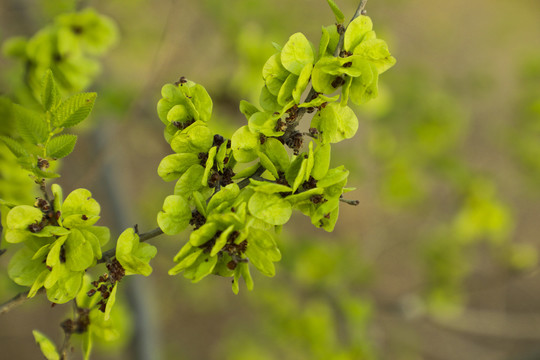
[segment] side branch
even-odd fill
[[[164,233],[163,232],[159,227],[157,228],[152,230],[145,233],[139,235],[139,238],[141,242],[144,242],[154,237],[156,237]]]
[[[70,343],[71,337],[71,333],[67,331],[64,331],[64,341],[62,345],[61,352],[60,350],[61,355],[60,360],[68,360],[69,358],[69,351],[71,347]]]
[[[260,166],[255,172],[255,173],[248,177],[244,179],[239,182],[238,183],[239,188],[242,189],[249,185],[250,183],[249,179],[252,178],[257,178],[263,174],[266,170],[263,166]]]
[[[163,232],[159,227],[157,228],[152,230],[145,233],[139,235],[139,239],[142,243],[150,239],[158,236],[164,233]],[[113,248],[103,253],[101,259],[97,261],[97,264],[99,264],[107,262],[115,257],[116,249],[116,247]]]
[[[29,300],[28,295],[29,291],[25,291],[18,294],[11,299],[1,305],[0,306],[0,315],[8,312],[14,308],[22,304],[28,300]],[[36,295],[45,292],[45,288],[41,288],[37,293]]]

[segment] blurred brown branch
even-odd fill
[[[22,304],[28,300],[29,300],[28,295],[29,291],[25,291],[18,294],[11,299],[1,305],[0,306],[0,315],[8,312],[14,308]],[[36,295],[45,292],[45,288],[41,288],[37,293]]]

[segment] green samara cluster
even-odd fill
[[[5,240],[9,243],[24,243],[24,247],[19,250],[11,259],[8,270],[9,276],[19,285],[31,287],[29,297],[34,296],[40,288],[45,287],[49,300],[56,303],[64,303],[75,298],[81,287],[85,270],[96,264],[102,255],[101,248],[109,241],[110,233],[108,228],[94,225],[99,219],[100,207],[96,200],[91,197],[91,193],[85,189],[78,189],[72,192],[63,201],[61,188],[53,183],[52,190],[55,200],[51,203],[44,199],[38,199],[35,206],[21,205],[13,207],[7,215]]]
[[[181,274],[196,283],[211,274],[233,278],[233,292],[238,293],[241,276],[249,290],[253,288],[250,264],[266,276],[275,275],[274,263],[282,259],[275,235],[290,219],[295,209],[310,217],[312,225],[330,232],[335,228],[341,202],[356,203],[344,198],[349,171],[343,166],[331,167],[331,145],[354,136],[358,128],[358,120],[348,101],[360,105],[377,96],[378,76],[396,63],[384,41],[376,38],[370,18],[358,13],[346,28],[343,24],[343,15],[332,0],[328,0],[339,24],[323,28],[318,51],[301,32],[295,34],[268,59],[262,70],[263,85],[258,105],[242,100],[239,111],[248,119],[228,140],[207,127],[212,115],[212,100],[204,87],[184,78],[163,87],[156,111],[165,126],[165,138],[174,153],[165,157],[159,164],[158,173],[165,181],[176,181],[173,194],[165,198],[162,209],[157,216],[158,229],[139,234],[137,226],[122,231],[114,249],[103,251],[111,236],[108,227],[96,226],[101,208],[88,189],[75,189],[64,198],[60,185],[52,184],[48,193],[46,179],[61,176],[56,172],[57,162],[71,153],[77,141],[77,135],[64,133],[88,118],[96,99],[96,93],[71,93],[86,87],[97,72],[98,64],[95,59],[115,41],[117,31],[113,22],[90,9],[61,16],[30,39],[11,39],[4,46],[4,52],[21,60],[25,69],[25,91],[14,99],[0,98],[0,117],[9,124],[0,131],[0,140],[12,154],[11,161],[19,164],[39,187],[41,194],[32,205],[22,200],[0,199],[4,240],[16,248],[8,266],[9,276],[19,285],[29,287],[28,298],[44,291],[52,303],[65,303],[74,299],[74,317],[61,324],[68,339],[71,334],[83,334],[84,358],[89,359],[93,336],[104,339],[115,338],[113,309],[120,280],[127,275],[151,275],[150,261],[157,255],[157,248],[144,241],[160,234],[177,235],[192,225],[188,240],[174,258],[176,264],[168,271],[172,275]],[[53,342],[36,330],[33,334],[47,358],[60,358]],[[88,270],[104,262],[108,271],[95,279]],[[305,115],[309,114],[309,131],[301,132],[298,128]]]
[[[165,137],[175,153],[164,158],[159,165],[158,174],[166,181],[177,180],[174,193],[165,199],[163,209],[158,215],[158,224],[165,234],[180,234],[189,224],[194,227],[187,242],[174,259],[177,264],[168,272],[173,275],[181,272],[195,283],[211,274],[234,278],[232,291],[239,292],[238,279],[243,277],[249,290],[253,288],[249,262],[266,276],[275,275],[274,262],[279,261],[281,256],[273,233],[290,220],[294,208],[310,217],[313,225],[331,232],[336,223],[343,194],[352,189],[345,188],[349,171],[342,166],[331,168],[331,144],[353,137],[358,128],[358,119],[348,104],[349,99],[358,106],[377,96],[378,76],[396,63],[383,40],[377,39],[369,17],[360,14],[345,30],[341,24],[324,27],[318,53],[303,34],[296,33],[268,59],[261,72],[264,82],[259,101],[260,108],[246,101],[241,101],[240,110],[246,117],[248,124],[239,128],[229,140],[212,132],[207,125],[212,113],[212,101],[204,88],[183,77],[174,84],[165,85],[157,109],[159,117],[166,126]],[[296,129],[305,113],[313,113],[309,132],[303,133]],[[306,145],[305,138],[311,139]]]
[[[42,29],[29,39],[18,37],[10,39],[4,44],[4,54],[20,59],[24,64],[26,71],[26,80],[32,89],[39,89],[41,80],[45,72],[51,69],[62,91],[71,92],[80,91],[88,86],[100,70],[100,64],[96,57],[102,55],[116,42],[118,35],[117,27],[113,21],[107,17],[97,13],[92,9],[88,9],[75,13],[62,14],[55,18],[54,23]]]

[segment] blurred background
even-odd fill
[[[283,256],[274,279],[255,274],[255,290],[234,295],[226,278],[210,277],[198,284],[167,275],[173,256],[186,241],[187,233],[174,237],[162,236],[150,241],[159,249],[150,278],[127,279],[116,313],[117,325],[103,337],[115,341],[99,344],[92,359],[249,359],[528,360],[540,359],[540,275],[537,258],[540,239],[540,2],[533,0],[506,2],[487,1],[370,0],[367,9],[379,37],[386,40],[398,63],[380,78],[380,98],[355,109],[361,122],[356,138],[336,145],[332,165],[344,164],[351,172],[348,185],[358,188],[348,196],[361,202],[356,207],[343,204],[334,233],[315,229],[303,215],[295,214],[279,238]],[[80,187],[89,188],[102,206],[101,225],[111,226],[116,237],[122,229],[137,224],[143,232],[156,227],[155,216],[175,184],[162,182],[156,171],[160,159],[171,152],[155,110],[162,86],[184,76],[206,87],[214,102],[212,129],[227,137],[246,122],[237,107],[241,99],[257,101],[262,82],[261,67],[274,52],[272,41],[283,45],[292,33],[302,32],[317,45],[322,25],[331,25],[335,20],[325,0],[248,0],[150,1],[88,0],[76,5],[78,9],[89,6],[112,18],[119,26],[120,40],[102,60],[102,71],[89,90],[99,92],[92,118],[79,133],[76,151],[62,163],[60,183],[66,193]],[[69,310],[67,305],[51,308],[43,295],[0,317],[0,359],[36,359],[41,357],[30,330],[38,328],[60,344],[63,337],[59,325]],[[73,0],[0,0],[0,42],[12,36],[31,36],[63,11],[73,9]],[[24,71],[16,61],[2,57],[0,61],[0,94],[10,94]],[[24,290],[0,274],[0,303]],[[337,0],[347,19],[355,12],[357,0]],[[3,191],[26,192],[23,182],[7,190],[8,182],[1,179]],[[10,256],[0,256],[0,272],[4,275]]]

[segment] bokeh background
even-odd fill
[[[504,1],[370,0],[367,7],[379,37],[386,39],[398,64],[380,78],[380,98],[356,109],[361,125],[355,138],[339,144],[333,154],[333,165],[345,164],[351,171],[349,185],[358,189],[347,195],[361,202],[356,207],[343,204],[334,233],[316,230],[300,213],[292,218],[279,239],[284,260],[277,264],[277,276],[271,279],[255,274],[255,290],[234,295],[226,278],[211,277],[198,284],[167,275],[173,256],[187,239],[185,235],[152,239],[160,251],[153,261],[154,273],[148,278],[126,279],[117,315],[119,327],[112,343],[100,344],[92,359],[250,359],[527,360],[540,359],[540,274],[537,262],[540,224],[540,3],[536,0]],[[67,192],[82,186],[90,189],[102,206],[102,225],[109,225],[117,236],[123,228],[138,224],[142,232],[156,227],[155,215],[174,185],[161,181],[156,170],[161,158],[170,153],[155,108],[162,85],[184,76],[205,86],[214,100],[213,129],[227,137],[246,121],[237,108],[240,99],[256,100],[262,85],[261,67],[274,50],[271,43],[284,44],[292,33],[301,31],[317,45],[321,26],[333,24],[334,18],[325,1],[305,0],[169,0],[92,0],[76,3],[78,8],[90,6],[116,20],[122,37],[102,61],[102,72],[90,89],[99,93],[91,121],[80,131],[77,149],[62,164],[60,183]],[[41,357],[30,330],[38,328],[60,344],[63,336],[59,325],[69,310],[67,306],[53,307],[41,296],[0,317],[0,359],[36,359]],[[19,35],[31,36],[62,11],[74,7],[71,0],[0,0],[0,41]],[[0,61],[0,93],[9,94],[23,72],[16,62],[2,57]],[[0,303],[23,291],[0,274]],[[343,12],[350,18],[358,4],[354,0],[338,0]],[[0,256],[0,270],[5,274],[9,255]]]

